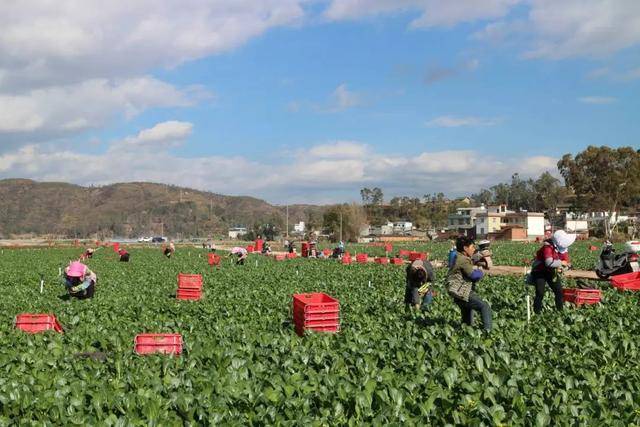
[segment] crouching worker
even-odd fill
[[[433,268],[429,261],[416,260],[406,267],[406,284],[404,301],[406,310],[413,308],[417,310],[420,309],[427,311],[433,299],[433,293],[428,283],[432,283],[436,280]]]
[[[67,267],[65,269],[63,276],[65,286],[70,296],[80,299],[86,299],[94,297],[95,285],[97,279],[96,274],[91,271],[87,266],[78,261],[74,261]]]
[[[169,246],[168,246],[164,249],[163,253],[167,258],[171,258],[171,257],[175,251],[175,246],[173,242],[170,242]]]
[[[119,261],[122,262],[129,262],[130,255],[129,254],[124,248],[120,248],[118,252],[119,256]]]
[[[84,260],[85,259],[90,259],[93,257],[95,250],[92,248],[87,248],[80,258],[80,259]]]
[[[234,247],[229,254],[229,256],[235,256],[237,257],[236,261],[236,265],[244,265],[246,260],[248,256],[248,252],[245,248],[239,247]]]
[[[477,266],[475,268],[471,257],[475,254],[475,245],[473,240],[465,236],[459,236],[456,241],[456,258],[454,264],[449,270],[447,276],[448,292],[453,297],[454,301],[460,308],[461,312],[462,322],[468,325],[472,324],[474,311],[480,312],[482,318],[483,326],[486,331],[490,331],[492,327],[492,313],[489,304],[481,299],[476,293],[476,284],[483,278],[484,274]]]
[[[576,234],[568,234],[563,230],[559,230],[554,233],[550,239],[545,240],[542,247],[537,251],[535,259],[532,265],[532,271],[530,276],[531,284],[535,285],[534,313],[538,314],[542,311],[543,301],[547,284],[554,293],[556,310],[563,310],[562,272],[570,267],[568,249],[574,242],[576,238]]]

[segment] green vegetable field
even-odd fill
[[[404,268],[390,265],[340,265],[337,261],[299,259],[280,262],[253,254],[245,266],[231,265],[225,258],[220,269],[212,270],[207,264],[205,250],[179,248],[172,260],[165,259],[157,249],[130,249],[131,263],[117,263],[114,252],[104,248],[86,263],[99,276],[94,300],[61,300],[65,292],[58,279],[58,269],[78,255],[78,249],[4,249],[0,262],[0,425],[247,425],[619,425],[640,425],[640,310],[638,294],[617,292],[602,282],[603,304],[576,309],[568,304],[560,314],[552,309],[552,295],[547,293],[544,313],[527,324],[524,296],[534,292],[518,277],[491,277],[480,282],[479,293],[493,306],[494,329],[489,335],[477,328],[461,327],[457,308],[443,290],[443,270],[438,271],[437,296],[428,315],[406,315],[403,307]],[[296,336],[291,319],[291,302],[293,293],[322,291],[340,300],[341,333]],[[182,356],[139,356],[134,353],[134,337],[141,332],[173,332],[182,334],[186,348]],[[13,317],[22,312],[55,313],[66,332],[30,335],[14,328]],[[177,301],[174,297],[178,272],[204,274],[204,298],[197,302]],[[531,257],[537,245],[507,244],[493,247],[497,264],[521,265],[522,259]],[[592,268],[598,255],[581,242],[572,251],[577,268]],[[418,246],[443,259],[449,245]],[[44,293],[40,294],[40,273],[45,277]],[[91,358],[81,354],[97,352],[100,357]],[[380,251],[362,246],[359,251]]]

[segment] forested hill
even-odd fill
[[[52,182],[40,182],[24,179],[0,179],[0,238],[9,238],[24,234],[65,236],[70,237],[92,237],[97,233],[102,236],[136,237],[142,235],[165,235],[175,237],[208,236],[226,234],[228,227],[239,224],[251,227],[258,224],[273,224],[282,229],[285,223],[285,207],[274,206],[262,200],[250,197],[227,196],[169,185],[142,182],[122,183],[98,187],[85,187],[66,183]],[[299,221],[318,221],[324,208],[316,206],[295,205],[289,207],[289,224]]]

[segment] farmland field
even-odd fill
[[[244,425],[298,424],[305,425],[417,424],[510,425],[638,425],[640,421],[640,321],[640,308],[637,294],[616,292],[602,282],[603,304],[577,309],[567,304],[561,313],[552,310],[552,295],[546,294],[544,312],[527,323],[524,296],[534,290],[523,285],[521,277],[490,277],[480,283],[479,292],[493,307],[494,330],[487,335],[478,328],[460,327],[458,311],[442,287],[443,270],[438,271],[437,296],[431,311],[425,315],[406,315],[403,308],[404,268],[371,264],[343,266],[334,261],[297,259],[278,262],[253,254],[245,267],[224,263],[220,269],[210,270],[203,250],[180,248],[173,259],[167,260],[155,249],[131,249],[131,263],[119,263],[110,249],[102,249],[87,264],[99,277],[94,300],[65,302],[57,270],[78,255],[78,249],[5,249],[0,258],[0,424],[146,425],[221,424]],[[290,321],[292,293],[323,291],[341,300],[341,333],[297,336]],[[137,356],[133,351],[134,336],[143,332],[181,332],[186,348],[182,356]],[[66,332],[30,335],[13,328],[13,317],[22,312],[55,313]],[[178,272],[204,274],[204,298],[199,302],[177,302],[174,297]],[[514,244],[495,245],[496,263],[517,265],[533,255],[536,245]],[[590,253],[585,242],[572,249],[577,268],[592,268],[598,252]],[[448,250],[448,243],[410,248],[425,249],[442,259]],[[105,358],[81,358],[80,353],[100,352]],[[381,249],[361,246],[357,250],[375,253]],[[40,274],[45,279],[44,292],[40,293]]]

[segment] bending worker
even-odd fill
[[[447,276],[448,292],[453,297],[454,301],[460,308],[461,312],[462,322],[471,326],[473,319],[473,311],[478,311],[481,315],[484,329],[489,332],[492,327],[492,316],[491,309],[488,303],[482,300],[475,292],[476,284],[483,278],[484,274],[480,268],[475,266],[471,258],[475,252],[475,245],[473,240],[465,236],[461,236],[456,239],[456,256],[454,264],[449,270]]]
[[[235,247],[233,248],[232,248],[228,256],[233,256],[233,255],[237,256],[236,263],[236,265],[244,265],[245,261],[246,260],[248,256],[248,252],[245,248],[241,247]]]
[[[535,287],[536,292],[534,300],[534,313],[540,313],[542,310],[542,306],[546,285],[550,287],[554,293],[556,310],[562,310],[563,306],[562,277],[563,270],[570,268],[568,249],[575,241],[577,234],[568,234],[563,230],[559,230],[554,233],[550,239],[545,240],[542,247],[537,251],[535,259],[532,265],[531,278],[532,283]]]
[[[80,299],[85,299],[92,298],[94,294],[97,277],[86,265],[78,261],[73,261],[65,269],[63,276],[64,283],[67,290],[71,296]]]
[[[433,267],[429,261],[416,260],[407,266],[406,273],[406,284],[404,301],[406,310],[413,308],[417,310],[421,308],[425,312],[430,305],[433,299],[433,294],[431,289],[426,282],[433,283],[435,279]]]
[[[167,258],[171,258],[172,255],[175,251],[175,246],[173,242],[174,241],[171,241],[168,247],[165,248],[163,252],[164,254]]]
[[[118,251],[119,257],[119,261],[122,262],[129,262],[130,255],[129,254],[124,248],[120,248]]]

